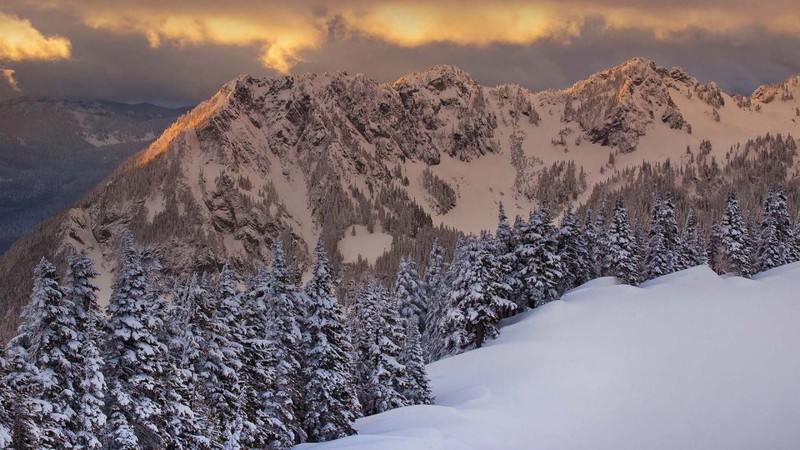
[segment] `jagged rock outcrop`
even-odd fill
[[[722,115],[737,104],[713,83],[703,85],[680,69],[667,70],[646,59],[637,58],[560,91],[533,92],[514,85],[483,86],[461,69],[441,65],[406,76],[391,84],[380,84],[362,75],[331,73],[257,78],[241,76],[223,86],[217,94],[180,118],[145,150],[126,161],[75,206],[51,218],[17,242],[0,261],[0,304],[8,313],[0,334],[8,338],[27,298],[32,267],[43,254],[61,262],[70,251],[85,249],[98,263],[103,298],[116,268],[119,235],[127,227],[171,275],[184,275],[192,271],[215,271],[227,260],[243,271],[253,271],[268,260],[271,243],[279,239],[302,272],[317,238],[324,242],[338,271],[362,270],[368,262],[388,274],[401,255],[424,258],[434,237],[451,243],[458,231],[473,232],[495,226],[497,200],[503,200],[510,215],[523,214],[542,201],[556,208],[589,195],[586,189],[641,161],[636,151],[647,141],[646,156],[655,162],[670,159],[678,164],[686,153],[714,135],[714,155],[721,159],[730,144],[748,139],[760,119],[772,129],[791,131],[795,112],[764,105],[763,111],[747,111],[722,125],[710,118],[709,109]],[[569,195],[559,191],[555,186],[569,186]]]

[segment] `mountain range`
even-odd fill
[[[122,161],[144,148],[187,109],[168,109],[149,104],[130,105],[105,101],[83,101],[22,98],[0,102],[0,255],[4,252],[17,238],[54,213],[69,206],[92,188]]]
[[[687,165],[698,155],[723,164],[746,141],[779,134],[792,141],[800,120],[800,76],[758,88],[750,96],[725,93],[714,82],[702,83],[680,68],[667,69],[645,58],[635,58],[562,89],[533,92],[517,85],[483,86],[460,68],[442,65],[404,76],[392,84],[380,84],[361,74],[331,73],[255,78],[243,75],[224,85],[214,96],[180,117],[150,145],[121,164],[82,199],[48,219],[17,241],[0,260],[0,301],[7,314],[0,332],[7,339],[28,296],[33,265],[44,255],[61,263],[70,251],[85,250],[98,264],[101,300],[107,297],[116,267],[120,234],[128,228],[170,274],[216,270],[227,260],[243,271],[256,269],[267,260],[271,242],[280,239],[302,271],[307,267],[314,244],[320,238],[329,250],[335,267],[343,274],[373,266],[379,273],[405,254],[423,259],[433,238],[452,243],[459,234],[495,228],[498,203],[502,200],[509,215],[524,214],[541,202],[558,209],[568,202],[588,202],[596,186],[612,186],[621,174],[640,169],[644,163]],[[106,143],[119,139],[95,133],[87,139]],[[798,171],[793,158],[786,177],[795,178]]]

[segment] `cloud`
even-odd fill
[[[17,92],[21,92],[21,89],[17,81],[14,76],[16,70],[0,68],[0,75],[6,81],[13,91]]]
[[[75,13],[88,27],[126,34],[134,33],[146,38],[152,48],[159,48],[166,44],[182,47],[212,44],[258,48],[260,62],[264,67],[286,72],[305,59],[308,53],[321,50],[335,36],[359,36],[410,48],[445,42],[465,46],[484,47],[495,44],[528,45],[545,40],[566,44],[580,37],[581,30],[588,22],[601,22],[608,30],[645,30],[659,40],[679,40],[696,30],[712,33],[734,35],[744,30],[757,28],[780,34],[800,36],[800,11],[795,0],[775,0],[757,3],[747,0],[709,0],[702,2],[683,0],[609,0],[602,3],[588,0],[509,0],[492,2],[483,0],[382,0],[345,0],[334,2],[319,0],[296,0],[292,2],[233,0],[222,2],[215,0],[122,0],[111,2],[101,0],[10,0],[16,2]],[[334,23],[338,30],[328,30]]]
[[[45,36],[33,26],[29,20],[20,18],[14,15],[4,13],[0,10],[0,60],[14,61],[35,60],[54,60],[70,58],[71,44],[69,40],[60,36]],[[7,79],[12,79],[13,72],[4,74]]]

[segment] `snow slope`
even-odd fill
[[[657,279],[639,288],[615,284],[610,278],[596,280],[572,291],[560,300],[515,318],[502,329],[500,338],[483,348],[429,365],[437,400],[436,405],[407,407],[359,420],[357,425],[360,435],[324,444],[305,444],[302,449],[709,449],[800,448],[800,429],[796,426],[800,417],[800,327],[800,298],[795,294],[800,286],[800,264],[791,264],[748,280],[736,277],[721,278],[706,267],[698,267]]]

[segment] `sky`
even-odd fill
[[[334,72],[364,73],[379,82],[390,82],[405,74],[437,64],[452,64],[463,68],[483,84],[515,83],[534,90],[566,87],[591,74],[640,55],[667,67],[682,66],[703,82],[716,81],[726,92],[749,93],[761,84],[774,83],[800,73],[800,8],[795,0],[555,0],[539,1],[437,0],[295,0],[291,1],[251,0],[1,0],[0,5],[0,100],[19,96],[100,99],[177,106],[194,104],[211,96],[222,84],[238,75],[271,76],[309,72]]]

